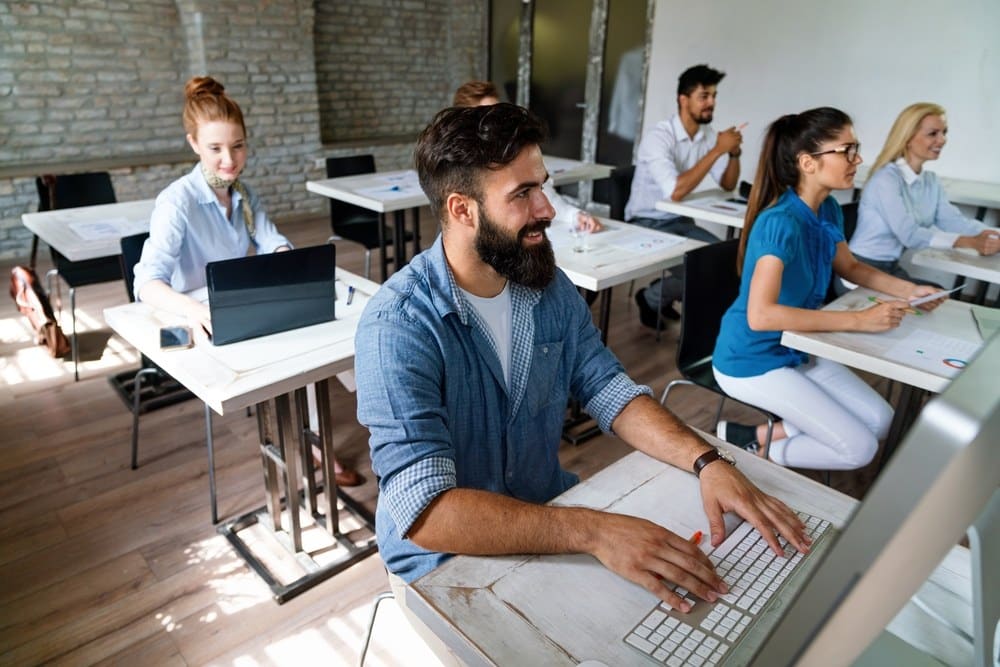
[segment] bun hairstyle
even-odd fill
[[[183,113],[183,122],[185,131],[196,139],[198,124],[219,121],[236,123],[240,126],[246,136],[246,128],[242,112],[238,104],[230,97],[226,93],[223,85],[212,77],[206,76],[192,77],[185,85],[185,101]]]
[[[780,117],[769,126],[765,136],[754,181],[748,202],[743,229],[740,239],[737,261],[737,271],[741,274],[747,241],[756,218],[761,211],[770,206],[789,188],[796,188],[799,180],[798,158],[800,154],[817,152],[824,141],[835,139],[842,129],[852,124],[851,118],[844,112],[831,107],[820,107],[797,114],[791,114]]]

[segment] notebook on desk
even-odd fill
[[[335,248],[331,243],[288,251],[213,262],[206,265],[206,278],[213,333],[212,344],[222,345],[333,320],[335,316]]]

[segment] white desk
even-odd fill
[[[930,358],[934,350],[925,350],[926,358],[919,354],[907,354],[907,342],[915,342],[923,335],[927,337],[938,335],[959,341],[965,347],[976,351],[982,344],[968,304],[951,298],[933,311],[904,317],[899,328],[879,333],[840,332],[784,332],[781,339],[782,345],[834,361],[932,392],[941,392],[959,370],[942,362],[940,358]],[[825,310],[862,310],[872,306],[870,297],[879,293],[860,287],[826,305]],[[957,356],[964,356],[963,350],[955,349]]]
[[[735,195],[719,190],[708,190],[692,193],[681,201],[674,201],[669,199],[661,200],[656,203],[656,209],[677,215],[715,223],[727,226],[727,238],[733,238],[735,230],[743,229],[746,210],[746,204],[729,200]]]
[[[933,311],[904,316],[901,325],[893,330],[877,333],[843,332],[783,332],[781,340],[782,345],[903,383],[880,460],[880,467],[885,465],[916,417],[922,404],[923,391],[939,393],[943,389],[983,344],[969,304],[951,298]],[[874,305],[870,299],[879,293],[865,288],[856,288],[827,305],[824,310],[862,310]],[[943,341],[945,345],[938,345],[934,341]]]
[[[408,210],[413,210],[413,255],[420,251],[418,209],[430,203],[420,186],[415,170],[396,170],[310,181],[305,184],[309,192],[349,203],[380,213],[395,213],[394,243],[395,265],[396,271],[406,263],[406,253],[403,245],[404,213]],[[593,180],[608,177],[613,169],[609,166],[556,157],[542,156],[555,185],[562,185],[585,180]],[[386,240],[380,235],[380,244],[383,282],[387,277]]]
[[[913,264],[937,270],[943,270],[954,274],[968,277],[1000,285],[1000,254],[989,256],[982,256],[973,250],[949,248],[924,248],[914,253],[912,257]]]
[[[150,199],[22,214],[22,221],[25,226],[50,246],[74,262],[120,255],[119,241],[123,237],[148,231],[150,217],[156,200]]]
[[[333,463],[334,453],[330,433],[332,418],[328,382],[335,374],[353,367],[355,333],[363,309],[379,285],[338,268],[336,320],[218,347],[198,336],[194,347],[183,350],[162,350],[159,346],[159,327],[184,323],[180,316],[155,310],[144,303],[133,303],[104,310],[107,325],[222,416],[256,404],[261,437],[260,447],[264,471],[266,510],[262,508],[225,523],[219,529],[251,567],[269,584],[279,604],[376,551],[374,536],[358,545],[340,532],[337,505],[338,500],[363,523],[373,526],[373,518],[339,488],[318,501],[310,444],[299,437],[306,429],[306,386],[315,382],[319,423],[319,445],[323,453],[323,478],[328,490],[334,477]],[[237,532],[258,523],[272,530],[307,573],[285,586],[240,538]],[[288,500],[287,529],[283,528],[278,477],[284,477],[286,499],[299,499],[301,479],[306,479],[304,498],[309,514],[330,533],[343,552],[340,557],[317,563],[303,549],[299,503]],[[346,303],[348,285],[357,288],[351,305]],[[275,407],[275,419],[271,417],[271,400]]]
[[[538,665],[573,666],[584,660],[598,660],[608,665],[645,664],[639,655],[620,640],[656,601],[652,594],[614,574],[589,555],[557,555],[551,556],[455,557],[406,588],[404,603],[469,665]],[[638,453],[633,453],[555,499],[553,504],[585,506],[644,517],[683,535],[708,531],[696,477]],[[798,509],[829,519],[835,526],[842,526],[857,502],[795,473],[726,445],[739,462],[740,468],[762,488]],[[939,629],[901,613],[888,628],[923,650],[933,649],[950,664],[966,657],[962,646]],[[969,601],[971,594],[968,551],[958,547],[931,578]]]

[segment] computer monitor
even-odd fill
[[[972,547],[998,548],[1000,502],[1000,335],[994,335],[968,367],[939,395],[927,403],[892,460],[825,555],[823,562],[789,605],[751,664],[756,666],[795,665],[850,665],[872,643],[978,518],[979,532],[971,537]],[[1000,554],[973,553],[976,605],[977,663],[994,665],[998,610]],[[982,526],[988,513],[994,525]]]

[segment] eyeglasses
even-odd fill
[[[855,162],[859,155],[860,147],[860,143],[851,143],[838,148],[818,152],[810,153],[811,156],[817,156],[829,154],[843,153],[846,159],[849,163]]]

